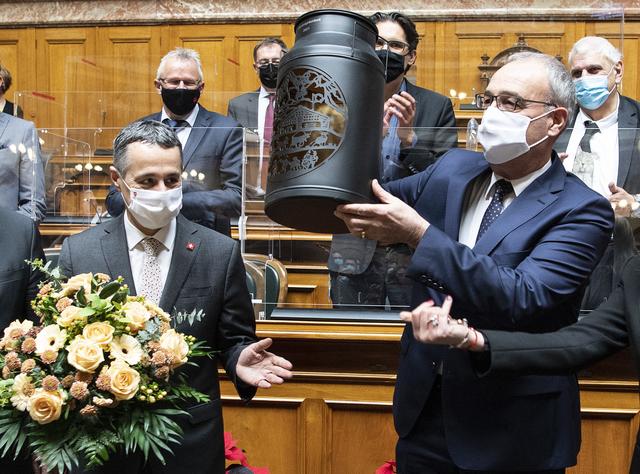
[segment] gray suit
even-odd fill
[[[257,91],[246,93],[229,100],[227,115],[233,118],[244,127],[254,130],[258,128],[259,88]]]
[[[15,210],[35,220],[43,220],[46,210],[44,180],[44,172],[40,154],[40,147],[34,123],[0,112],[0,207]]]
[[[176,327],[179,331],[193,335],[215,350],[220,351],[219,357],[242,399],[249,400],[255,393],[255,388],[248,386],[236,378],[235,368],[241,351],[247,345],[255,341],[255,324],[250,300],[245,281],[245,273],[238,242],[178,216],[175,242],[169,272],[159,306],[169,312],[203,309],[207,316],[192,326],[185,323]],[[187,366],[183,370],[192,386],[210,396],[210,403],[186,407],[192,418],[180,420],[184,433],[183,445],[173,448],[174,456],[167,460],[167,466],[151,461],[149,465],[152,473],[221,473],[224,469],[224,449],[221,405],[217,369],[217,360],[197,359],[198,367]],[[60,253],[60,266],[66,275],[90,272],[103,272],[114,278],[121,275],[129,286],[132,293],[136,292],[129,259],[123,215],[66,239]],[[102,472],[137,473],[141,468],[142,459],[116,456]]]

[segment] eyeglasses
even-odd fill
[[[279,65],[280,61],[280,58],[275,58],[271,59],[263,59],[259,61],[256,63],[258,67],[261,67],[266,66],[270,64],[277,65]]]
[[[519,111],[524,109],[527,107],[527,103],[533,103],[551,106],[556,106],[556,104],[547,102],[527,99],[506,95],[476,94],[475,97],[475,105],[480,109],[485,110],[489,108],[495,100],[498,109],[502,111],[513,112]]]
[[[409,53],[410,49],[410,45],[404,42],[400,41],[393,40],[389,41],[381,37],[377,37],[375,47],[376,51],[377,50],[387,49],[393,52],[398,54],[405,55]]]
[[[178,79],[170,79],[158,78],[159,81],[168,88],[174,89],[180,87],[181,82],[185,88],[189,89],[193,89],[199,86],[201,82],[199,81],[188,80]]]

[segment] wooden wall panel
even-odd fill
[[[4,65],[12,74],[12,86],[5,96],[8,100],[21,103],[23,100],[20,96],[16,99],[15,94],[20,91],[30,91],[36,89],[36,67],[35,54],[36,50],[35,43],[35,29],[2,29],[0,32],[0,63]],[[31,119],[33,118],[25,114],[25,118]]]
[[[132,121],[161,109],[161,100],[154,87],[153,82],[162,53],[160,39],[166,27],[106,27],[98,29],[98,39],[100,46],[100,53],[97,59],[98,68],[103,76],[103,85],[99,100],[99,126],[107,128],[103,137],[103,146],[110,148],[110,143],[118,129]]]
[[[46,124],[47,127],[57,129],[86,126],[90,113],[94,106],[93,97],[88,91],[101,90],[100,77],[93,69],[84,67],[83,61],[92,61],[95,55],[95,28],[49,28],[36,30],[36,89],[44,94],[32,96],[25,106],[25,113],[35,114],[36,125]]]

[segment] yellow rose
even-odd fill
[[[64,346],[66,335],[66,331],[61,329],[56,323],[45,327],[39,332],[35,339],[36,346],[35,353],[41,356],[48,351],[55,353]]]
[[[131,327],[133,331],[137,331],[143,328],[146,323],[152,316],[142,303],[135,301],[129,301],[122,308],[125,317],[124,321]]]
[[[170,367],[175,368],[187,362],[187,356],[189,351],[189,347],[182,333],[178,333],[173,328],[161,335],[159,342],[161,348],[172,355],[174,360]]]
[[[58,390],[54,391],[47,391],[41,388],[35,390],[34,394],[29,399],[27,403],[27,410],[32,419],[36,421],[40,424],[46,424],[57,420],[60,418],[63,401],[62,395]]]
[[[104,355],[100,346],[94,342],[78,335],[67,347],[68,354],[67,361],[78,370],[89,373],[94,373],[96,370],[104,360]]]
[[[83,335],[85,339],[89,340],[99,345],[103,348],[106,348],[111,342],[113,338],[114,327],[107,323],[103,322],[95,322],[84,327],[83,331]]]
[[[80,314],[81,308],[71,305],[64,309],[60,314],[56,322],[59,326],[64,327],[68,327],[77,321],[86,322],[88,316],[81,316]]]
[[[24,335],[33,327],[33,323],[28,320],[20,321],[15,319],[8,327],[4,329],[4,336],[1,342],[7,342],[15,338],[20,337]]]
[[[140,375],[136,370],[130,367],[124,362],[120,360],[115,360],[110,366],[106,373],[110,378],[110,386],[109,390],[117,400],[128,400],[134,397],[138,390],[140,381]]]
[[[84,292],[87,297],[91,292],[91,284],[93,277],[92,273],[84,273],[71,277],[67,282],[62,284],[62,288],[61,292],[54,294],[54,298],[58,298],[62,296],[68,296],[76,293],[79,289],[84,288]]]

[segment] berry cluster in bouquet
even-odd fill
[[[194,338],[172,329],[171,317],[154,303],[140,296],[131,296],[121,277],[113,281],[107,275],[86,273],[66,279],[58,271],[37,260],[31,264],[47,276],[31,306],[40,319],[39,326],[28,320],[11,322],[0,342],[0,454],[17,456],[25,450],[30,452],[43,469],[61,473],[83,463],[90,467],[104,464],[118,448],[127,453],[141,451],[146,458],[151,454],[164,463],[164,455],[172,453],[170,445],[180,443],[182,431],[172,416],[186,413],[178,407],[185,401],[207,402],[208,396],[190,387],[184,375],[173,371],[182,365],[195,363],[190,358],[214,356],[213,351]],[[175,315],[179,321],[200,319],[202,312]]]

